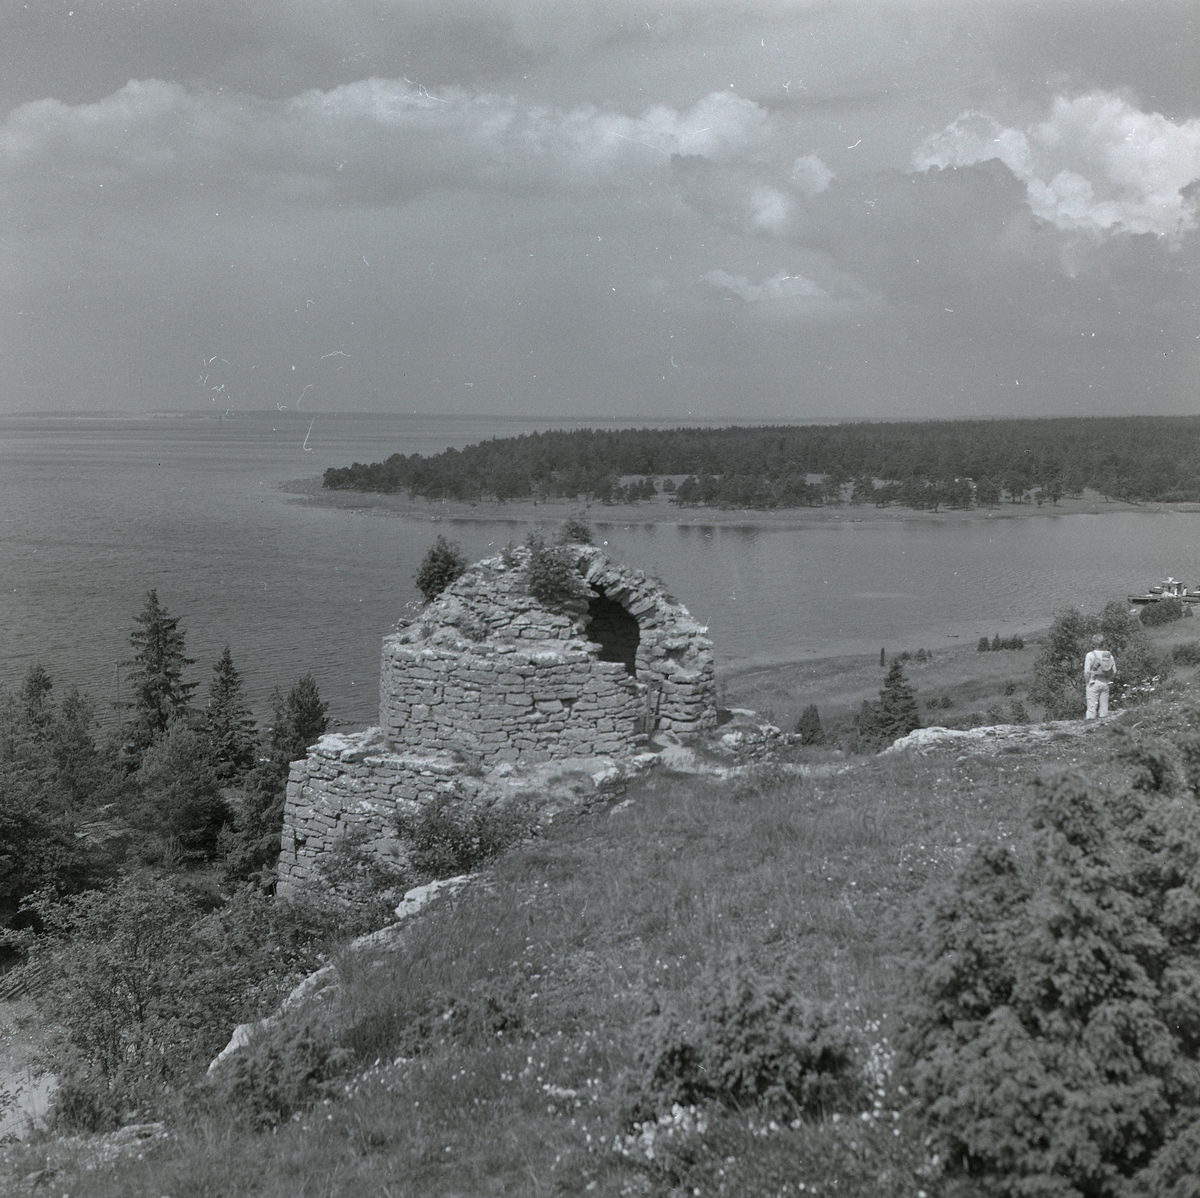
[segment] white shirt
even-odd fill
[[[1094,649],[1086,655],[1084,666],[1085,680],[1089,682],[1094,681],[1108,682],[1116,675],[1116,664],[1112,654],[1107,649]]]

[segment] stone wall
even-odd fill
[[[633,761],[656,728],[687,736],[716,727],[713,651],[702,626],[645,574],[615,565],[593,546],[561,547],[573,593],[558,603],[542,604],[528,592],[529,549],[511,549],[473,565],[447,590],[383,641],[379,726],[360,734],[324,736],[289,773],[279,868],[280,893],[320,879],[320,864],[345,836],[353,835],[365,851],[400,868],[406,864],[406,849],[393,828],[397,812],[427,804],[504,802],[505,781],[533,785],[537,807],[585,792]]]
[[[288,779],[278,876],[279,891],[284,894],[302,884],[319,880],[318,864],[349,833],[361,837],[362,849],[399,868],[407,864],[406,850],[392,827],[397,812],[414,812],[425,804],[466,803],[476,798],[482,785],[464,772],[464,765],[446,756],[393,753],[379,727],[357,734],[323,736],[303,760],[292,763]]]
[[[564,610],[549,610],[527,593],[525,575],[529,554],[524,548],[478,562],[415,619],[383,642],[380,723],[393,745],[410,749],[463,751],[483,761],[530,760],[636,752],[649,732],[661,727],[686,736],[716,726],[712,645],[686,610],[640,572],[616,566],[593,546],[564,547],[580,582],[581,599]],[[621,661],[600,660],[604,646],[589,638],[588,596],[618,603],[636,623],[639,638],[632,675]]]
[[[386,735],[397,748],[428,751],[461,752],[482,761],[544,761],[555,758],[632,754],[644,743],[644,692],[621,664],[596,661],[591,654],[564,641],[540,650],[508,644],[481,646],[461,650],[405,644],[391,637],[384,645],[381,686]]]

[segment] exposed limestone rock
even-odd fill
[[[951,729],[938,726],[921,728],[897,740],[879,754],[884,755],[912,750],[921,751],[948,744],[958,744],[975,752],[995,752],[1015,744],[1035,744],[1066,736],[1084,736],[1103,726],[1103,721],[1061,720],[1034,725],[1024,724],[993,725],[967,729]]]
[[[328,1002],[340,991],[340,979],[336,965],[329,964],[307,976],[284,999],[277,1012],[255,1023],[238,1024],[235,1028],[228,1043],[212,1061],[206,1071],[211,1075],[231,1055],[249,1044],[254,1035],[278,1023],[288,1012],[300,1009],[315,1002]],[[395,911],[396,922],[376,931],[359,937],[350,943],[348,951],[394,950],[399,947],[405,922],[439,896],[454,897],[471,879],[468,874],[436,881],[408,890]]]

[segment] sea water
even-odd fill
[[[229,644],[259,720],[269,712],[270,691],[312,670],[337,722],[356,727],[376,719],[380,640],[418,599],[413,579],[423,554],[439,531],[459,542],[470,560],[524,538],[530,526],[493,508],[477,517],[430,522],[439,505],[417,515],[322,506],[280,489],[285,480],[318,476],[327,467],[380,460],[393,452],[433,453],[492,437],[589,422],[284,413],[225,419],[0,418],[0,682],[12,688],[35,661],[49,670],[59,691],[76,684],[92,696],[103,719],[114,720],[112,702],[128,697],[129,633],[151,587],[184,629],[201,699],[217,656]],[[1137,512],[1018,519],[963,517],[873,520],[842,508],[836,520],[795,518],[786,528],[757,522],[706,524],[703,510],[680,513],[687,523],[617,522],[599,505],[587,515],[611,556],[654,574],[709,628],[720,667],[842,653],[942,647],[1044,626],[1063,605],[1095,609],[1170,574],[1200,582],[1200,514]]]

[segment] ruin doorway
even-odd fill
[[[628,674],[636,677],[636,657],[640,636],[637,620],[618,602],[608,598],[602,587],[595,587],[598,595],[589,602],[588,613],[591,618],[586,630],[588,639],[600,645],[599,661],[623,663]]]

